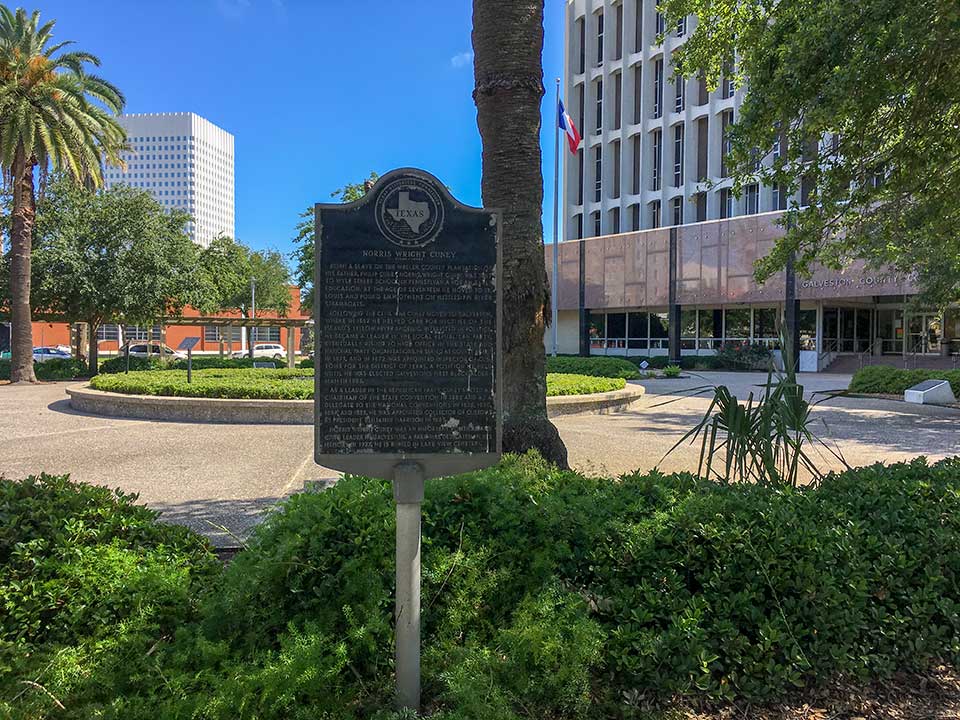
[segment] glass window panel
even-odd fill
[[[588,322],[589,334],[592,340],[605,338],[605,315],[602,313],[589,313]]]
[[[645,338],[643,339],[632,339],[628,340],[628,348],[633,349],[648,349],[648,342]]]
[[[697,314],[696,310],[681,310],[681,336],[687,338],[696,338],[696,324]]]
[[[750,310],[746,308],[740,309],[729,309],[725,311],[725,338],[746,339],[750,337]]]
[[[648,318],[647,313],[637,313],[636,312],[628,314],[628,321],[629,337],[634,338],[641,338],[646,339],[648,336]]]
[[[699,337],[704,338],[712,338],[714,335],[713,310],[699,310]]]
[[[607,316],[607,337],[621,339],[626,337],[626,313],[609,313]]]
[[[668,338],[668,331],[669,325],[667,313],[650,313],[650,337],[656,339],[664,339]]]
[[[756,308],[754,311],[754,337],[759,338],[774,338],[778,337],[777,322],[777,310],[772,308]]]

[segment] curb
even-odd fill
[[[314,404],[312,400],[273,400],[198,398],[135,395],[94,390],[88,385],[66,389],[72,408],[81,412],[106,416],[152,420],[207,423],[309,425],[314,424]],[[646,390],[640,385],[631,385],[621,390],[587,395],[559,396],[547,398],[548,417],[582,413],[605,414],[625,409],[642,398]]]

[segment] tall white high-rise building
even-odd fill
[[[178,113],[152,113],[123,115],[119,119],[127,133],[130,150],[122,155],[127,168],[107,167],[105,171],[106,188],[121,183],[149,191],[166,209],[179,208],[189,213],[194,219],[187,226],[188,234],[193,241],[205,247],[218,235],[235,236],[234,175],[234,136],[193,112]]]
[[[585,139],[576,157],[566,157],[563,186],[565,239],[577,239],[786,209],[791,200],[805,204],[805,189],[791,198],[779,187],[752,185],[738,198],[733,195],[725,155],[727,128],[735,121],[746,90],[735,85],[731,77],[724,77],[716,90],[709,92],[704,82],[674,77],[673,55],[695,29],[696,20],[693,16],[668,27],[654,0],[566,0],[565,98],[567,108]],[[777,154],[777,147],[760,161],[768,165]]]

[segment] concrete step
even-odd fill
[[[960,368],[957,362],[959,356],[911,355],[905,357],[901,355],[885,355],[881,356],[868,356],[863,358],[863,366],[880,365],[900,368],[915,369],[952,370]],[[861,368],[860,358],[856,355],[840,355],[822,372],[844,374],[852,374]]]

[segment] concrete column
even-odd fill
[[[286,346],[287,352],[287,367],[291,369],[295,367],[295,329],[292,325],[286,328],[287,332]]]
[[[579,343],[579,354],[582,356],[590,356],[590,351],[589,317],[585,304],[585,288],[586,278],[585,263],[586,243],[581,240],[579,250],[579,266],[578,299]]]
[[[669,232],[669,251],[668,330],[669,360],[674,363],[679,363],[681,356],[681,307],[678,300],[678,274],[677,270],[678,256],[678,235],[676,226],[672,226]]]
[[[800,303],[796,296],[796,274],[794,264],[794,256],[792,252],[787,259],[785,275],[785,288],[784,311],[785,330],[784,334],[787,346],[782,349],[785,367],[787,367],[788,358],[786,354],[789,347],[791,351],[794,369],[799,369],[800,337],[799,319]]]

